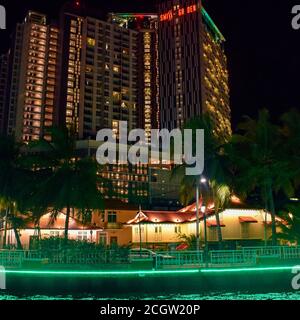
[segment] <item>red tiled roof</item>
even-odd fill
[[[58,214],[56,219],[51,219],[51,213],[48,213],[41,217],[40,222],[40,229],[63,229],[65,228],[65,224],[66,216],[63,212]],[[81,230],[102,229],[98,227],[90,225],[85,225],[80,222],[74,218],[70,216],[69,223],[69,230]],[[31,229],[35,228],[35,226],[33,222],[28,222],[25,228]]]
[[[196,220],[196,214],[191,212],[179,213],[180,212],[156,211],[143,211],[143,212],[139,214],[133,219],[129,221],[128,220],[128,224],[136,224],[140,222],[157,223],[179,223],[192,222]]]
[[[242,206],[240,205],[245,206],[244,204],[237,196],[233,195],[230,199],[230,202],[232,207],[236,207],[237,205]],[[196,202],[193,203],[183,208],[178,211],[179,212],[191,212],[196,211]],[[214,209],[214,204],[211,200],[207,206],[209,211]],[[201,197],[199,200],[199,205],[201,209],[201,207],[203,202]]]
[[[190,205],[179,210],[178,213],[185,212],[196,212],[197,210],[196,203],[194,203]],[[214,208],[214,207],[213,203],[210,203],[207,207],[207,214],[209,214]],[[200,199],[199,202],[199,207],[201,210],[202,204],[202,199]]]
[[[185,207],[179,210],[178,212],[192,212],[196,211],[196,203],[197,202],[193,203],[192,204]],[[202,203],[202,199],[199,199],[199,206],[201,209]]]
[[[184,213],[170,212],[165,212],[161,211],[161,212],[150,211],[146,211],[145,214],[147,215],[149,222],[165,223],[169,222],[170,223],[182,223],[186,222],[195,221],[196,219],[196,214],[194,213],[188,212]]]

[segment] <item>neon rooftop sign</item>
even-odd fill
[[[195,4],[187,7],[172,9],[167,12],[160,15],[160,20],[161,22],[166,21],[170,21],[175,17],[181,17],[185,15],[193,13],[197,11],[197,5]]]

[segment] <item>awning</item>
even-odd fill
[[[211,220],[207,221],[207,226],[213,228],[213,227],[217,227],[218,225],[216,220]],[[226,225],[224,223],[220,222],[220,227],[225,227]]]
[[[258,222],[255,218],[251,217],[239,217],[240,224],[241,223],[258,223]]]

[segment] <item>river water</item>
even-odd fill
[[[291,292],[281,292],[265,293],[261,294],[246,292],[237,292],[233,293],[223,292],[214,292],[207,294],[190,294],[192,295],[187,294],[151,296],[149,295],[142,296],[120,297],[112,297],[102,298],[93,295],[71,296],[73,295],[57,296],[45,296],[43,295],[25,296],[20,295],[20,296],[5,294],[4,292],[0,293],[0,300],[300,300],[300,292],[295,291]]]

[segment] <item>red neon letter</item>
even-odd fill
[[[183,8],[181,9],[179,9],[178,12],[178,16],[183,16],[185,13],[185,9]]]

